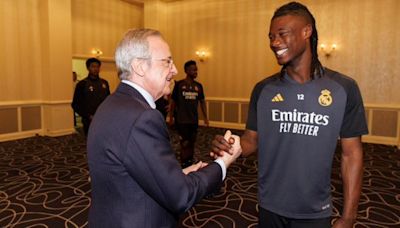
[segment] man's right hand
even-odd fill
[[[212,142],[210,156],[214,158],[215,159],[224,155],[225,152],[230,153],[231,153],[230,150],[232,148],[233,140],[232,140],[229,142],[228,143],[229,138],[225,139],[224,136],[220,135],[216,135],[213,140]],[[224,134],[226,135],[228,132],[228,131]]]
[[[227,168],[241,155],[242,151],[242,149],[240,143],[240,137],[236,135],[232,135],[231,131],[227,130],[223,138],[221,139],[219,138],[220,141],[224,140],[228,145],[228,151],[220,150],[218,154],[211,155],[213,152],[210,153],[211,156],[216,157],[220,157],[224,162]],[[224,142],[223,142],[218,145],[223,145]],[[214,146],[214,140],[213,142],[213,148]]]

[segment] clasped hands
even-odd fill
[[[240,137],[232,134],[230,130],[227,130],[224,136],[220,135],[215,136],[212,142],[212,146],[210,154],[214,159],[221,158],[227,168],[241,155],[242,149],[240,143]],[[188,174],[204,167],[208,164],[201,161],[197,163],[182,170],[184,174]]]
[[[220,135],[215,136],[213,141],[212,142],[212,146],[210,154],[210,156],[214,158],[214,159],[221,158],[224,162],[227,168],[241,155],[242,151],[242,149],[240,143],[240,137],[236,135],[233,135],[230,130],[227,130],[224,136]]]

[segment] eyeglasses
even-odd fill
[[[167,65],[168,63],[168,68],[172,68],[173,63],[174,63],[172,58],[163,58],[159,59],[151,58],[137,58],[139,59],[143,59],[157,61],[161,61],[166,63]]]

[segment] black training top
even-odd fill
[[[198,124],[198,105],[199,101],[205,99],[203,88],[201,84],[195,81],[191,83],[184,79],[177,82],[176,83],[172,94],[172,98],[176,105],[176,112],[175,121],[180,124]]]
[[[73,99],[72,106],[75,112],[79,114],[83,118],[89,118],[90,115],[94,115],[98,107],[105,99],[110,93],[109,85],[107,81],[103,79],[98,77],[94,79],[89,77],[87,77],[80,81],[76,86]]]

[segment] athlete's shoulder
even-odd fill
[[[101,82],[104,83],[108,84],[108,81],[106,79],[102,78],[100,78]]]
[[[86,78],[85,78],[81,80],[77,83],[76,87],[85,87],[88,82],[89,84],[89,80],[87,76]]]
[[[262,88],[267,85],[270,84],[272,84],[280,81],[281,79],[281,74],[279,73],[278,73],[268,76],[260,81],[255,85],[255,88]]]
[[[341,84],[342,85],[351,84],[355,84],[356,82],[354,79],[348,76],[341,73],[328,68],[324,68],[324,76],[325,76]]]
[[[174,91],[180,89],[181,85],[182,87],[183,80],[177,80],[179,81],[174,81]]]
[[[199,86],[202,87],[202,84],[199,82],[195,80],[194,79],[194,83]]]
[[[273,84],[280,81],[281,79],[280,73],[276,73],[276,74],[269,76],[258,82],[254,87],[252,93],[252,98],[255,98],[253,99],[258,100],[259,97],[264,88],[269,85]]]
[[[79,81],[78,84],[81,83],[79,84],[83,84],[87,82],[88,80],[89,82],[89,77],[85,77],[85,78]]]

